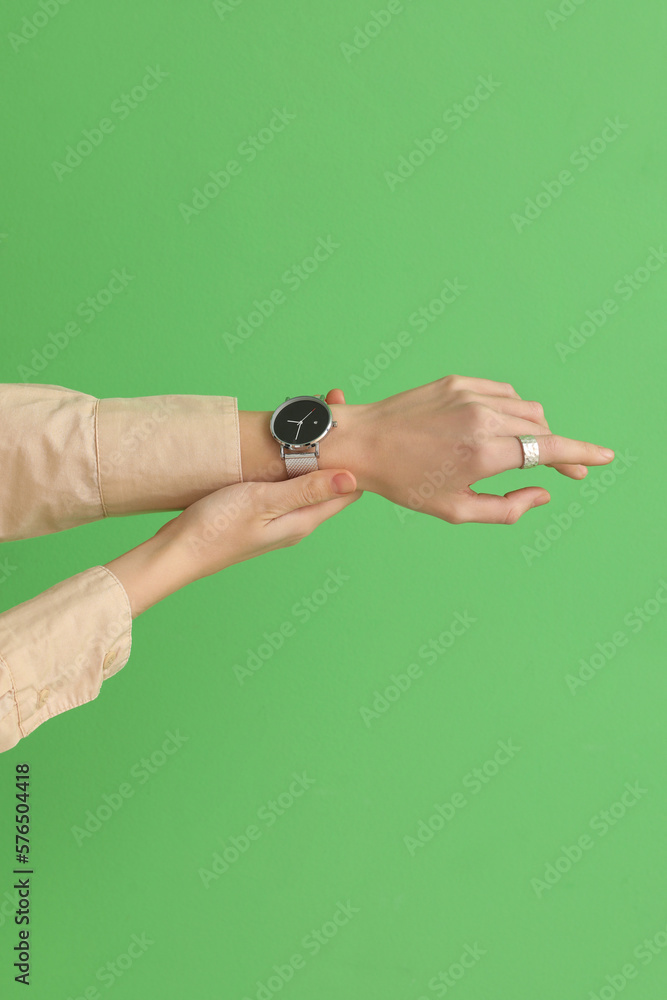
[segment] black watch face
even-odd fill
[[[313,443],[325,433],[331,421],[329,408],[318,399],[311,397],[307,397],[286,402],[275,415],[273,421],[273,432],[278,439],[288,445],[299,445]]]

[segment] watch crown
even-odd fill
[[[337,421],[333,421],[332,426],[332,427],[336,427],[338,426]]]

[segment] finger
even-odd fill
[[[476,426],[472,423],[464,430],[461,439],[464,444],[473,441],[478,445],[495,441],[499,437],[526,435],[538,436],[540,429],[535,423],[523,418],[499,412],[490,406],[475,404],[477,411],[475,415],[475,423],[478,414],[483,413],[481,424]]]
[[[614,451],[591,443],[551,434],[549,435],[535,435],[539,448],[538,464],[552,466],[557,463],[564,464],[580,464],[588,466],[608,465],[614,458]],[[498,436],[489,445],[485,463],[492,471],[485,475],[491,475],[514,468],[521,468],[523,464],[523,451],[520,443],[516,437]]]
[[[485,405],[501,413],[526,419],[539,424],[546,424],[543,407],[538,401],[526,400],[519,397],[484,394],[471,390],[469,394],[469,401]]]
[[[542,405],[538,401],[530,400],[524,400],[519,397],[501,396],[490,396],[470,391],[470,402],[478,402],[491,407],[498,412],[511,416],[515,416],[531,422],[535,425],[542,428],[542,433],[551,434],[551,430],[546,419]],[[584,465],[554,464],[552,467],[561,474],[574,479],[581,479],[587,475],[587,469]],[[518,432],[521,433],[536,433],[535,429]]]
[[[588,473],[588,469],[585,465],[579,464],[557,463],[545,463],[546,466],[552,468],[564,476],[577,480],[583,479]]]
[[[484,523],[515,524],[522,515],[532,508],[549,502],[551,496],[539,487],[527,487],[509,492],[503,496],[482,493],[478,494],[471,490],[461,501],[457,500],[456,523],[467,522]]]
[[[306,474],[295,478],[268,484],[264,491],[264,511],[269,520],[302,508],[321,503],[325,501],[338,498],[355,490],[356,486],[356,479],[350,471],[342,469],[326,469]]]
[[[488,379],[468,376],[453,375],[447,377],[450,381],[452,388],[459,390],[468,390],[485,395],[500,396],[520,399],[521,398],[512,385],[506,382],[500,382]]]
[[[289,534],[307,535],[316,529],[319,525],[359,499],[363,494],[363,490],[356,490],[351,493],[336,499],[326,500],[312,506],[300,508],[278,518],[272,522]]]
[[[532,435],[538,438],[553,436],[548,428],[544,424],[538,425],[537,423],[526,418],[514,416],[509,414],[499,414],[499,428],[496,436],[507,436]],[[575,468],[580,467],[576,464]]]
[[[332,389],[326,394],[325,400],[329,405],[334,404],[345,404],[345,399],[343,391],[340,389]]]

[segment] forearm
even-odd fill
[[[118,579],[127,593],[133,619],[152,606],[183,587],[196,578],[188,551],[175,527],[175,520],[164,525],[154,536],[105,565]]]

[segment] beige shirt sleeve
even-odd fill
[[[126,592],[114,574],[104,566],[95,566],[59,583],[40,594],[0,614],[0,751],[7,751],[49,718],[97,698],[103,681],[119,671],[129,659],[131,645],[132,615]]]
[[[58,531],[110,516],[182,509],[216,489],[242,480],[238,410],[235,396],[172,395],[103,399],[55,385],[0,384],[0,541],[21,539]]]
[[[238,414],[236,397],[184,395],[102,399],[57,385],[0,384],[0,541],[20,539],[62,530],[109,516],[147,512],[180,510],[212,491],[242,480]],[[128,597],[118,578],[104,566],[94,566],[0,614],[0,751],[9,750],[47,719],[97,698],[103,681],[118,672],[128,660],[131,646],[132,618]]]

